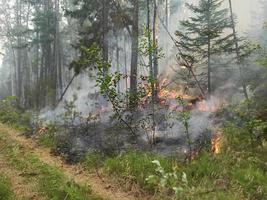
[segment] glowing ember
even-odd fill
[[[221,106],[217,105],[213,105],[215,104],[211,105],[208,105],[207,101],[205,100],[203,100],[197,103],[197,109],[203,112],[216,112],[219,108]]]
[[[46,134],[48,132],[49,128],[47,127],[43,127],[39,128],[40,129],[36,132],[39,134]]]
[[[176,99],[178,97],[183,97],[183,99],[188,99],[192,98],[191,96],[184,94],[185,93],[180,90],[179,92],[176,87],[176,89],[168,89],[167,87],[170,83],[168,82],[168,78],[167,80],[166,78],[162,80],[159,84],[159,90],[158,95],[160,99]]]
[[[159,98],[174,99],[182,95],[181,94],[181,93],[178,92],[174,90],[170,90],[162,89],[159,91],[158,97],[159,95]]]
[[[212,149],[211,149],[214,154],[219,154],[221,151],[222,133],[222,132],[223,131],[219,130],[214,137],[213,137],[211,141],[212,147]]]
[[[164,78],[160,80],[158,87],[158,99],[161,105],[167,106],[170,110],[176,110],[180,108],[181,108],[181,106],[176,99],[180,96],[187,104],[186,109],[189,110],[198,110],[202,112],[216,112],[221,108],[227,104],[223,99],[219,99],[213,96],[207,100],[201,95],[195,96],[191,96],[187,94],[188,90],[186,91],[184,87],[181,85],[171,86],[171,82],[166,78]],[[146,97],[151,97],[151,88],[149,84],[145,85],[142,86],[146,89],[147,93]],[[145,101],[142,105],[146,105]]]

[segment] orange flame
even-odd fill
[[[212,148],[213,149],[211,149],[214,154],[219,154],[221,152],[222,140],[222,132],[220,129],[211,140]]]
[[[198,110],[202,112],[216,112],[225,105],[226,105],[226,102],[222,99],[218,99],[212,96],[209,100],[205,100],[203,96],[201,95],[197,96],[192,96],[188,95],[182,85],[178,86],[172,86],[167,78],[163,78],[165,79],[160,80],[158,88],[158,96],[161,104],[169,107],[169,109],[174,110],[178,109],[180,105],[174,101],[171,101],[179,97],[182,97],[188,104],[185,109],[192,110],[194,109]],[[147,97],[151,97],[151,89],[149,84],[147,85],[142,85],[146,88],[147,92]]]
[[[178,92],[177,88],[175,89],[167,89],[167,87],[169,83],[168,84],[168,79],[166,78],[162,80],[159,84],[159,90],[158,94],[159,98],[164,99],[176,99],[176,98],[181,96],[182,97],[185,99],[189,99],[193,97],[190,96],[183,93],[185,92],[179,91]]]
[[[203,100],[197,103],[197,108],[199,111],[206,112],[216,112],[219,108],[221,106],[217,105],[212,104],[214,105],[208,105],[207,101],[205,100]]]

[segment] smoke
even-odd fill
[[[81,117],[85,119],[90,115],[99,114],[101,119],[101,120],[105,121],[109,118],[111,110],[111,105],[107,101],[101,93],[100,95],[99,89],[96,84],[95,78],[90,78],[88,73],[84,73],[76,77],[76,78],[65,94],[63,100],[59,103],[55,109],[49,107],[45,108],[40,111],[40,117],[43,121],[48,122],[54,122],[52,121],[62,122],[62,117],[66,111],[66,103],[70,102],[73,103],[73,111],[77,113]],[[103,105],[105,105],[105,110],[103,110]],[[81,121],[77,121],[77,124],[82,122]]]

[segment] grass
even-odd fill
[[[7,177],[3,174],[1,172],[0,177],[0,200],[12,200],[14,196],[14,195],[11,188],[11,183],[8,177]]]
[[[37,141],[39,145],[47,148],[54,148],[56,145],[56,140],[54,135],[49,133],[50,134],[42,134],[39,138],[38,136],[38,141]]]
[[[36,156],[32,154],[27,152],[22,146],[11,141],[7,137],[1,136],[0,139],[0,145],[2,148],[1,154],[5,156],[11,168],[13,168],[18,171],[20,171],[23,176],[27,176],[28,181],[32,182],[36,184],[36,192],[47,199],[52,200],[60,200],[64,199],[73,200],[97,200],[102,199],[98,196],[93,194],[89,186],[81,186],[77,184],[72,180],[68,179],[59,169],[50,166],[40,161]]]
[[[113,178],[127,189],[130,189],[132,184],[136,184],[142,189],[153,194],[157,192],[156,196],[160,199],[176,198],[179,199],[201,200],[206,199],[233,200],[248,199],[263,200],[267,199],[267,147],[266,143],[262,146],[258,146],[254,143],[249,143],[250,137],[246,129],[242,129],[230,123],[224,130],[223,146],[220,154],[216,155],[208,151],[203,151],[196,159],[189,163],[182,163],[169,158],[146,152],[142,152],[130,151],[120,155],[112,157],[104,157],[100,155],[92,154],[86,156],[84,163],[90,170],[96,166]],[[185,172],[189,183],[183,187],[181,192],[176,195],[172,192],[170,192],[172,188],[166,189],[167,193],[163,194],[158,185],[151,185],[145,180],[148,176],[158,174],[155,172],[156,166],[150,161],[159,160],[162,166],[166,172],[172,172],[174,168],[178,173]]]
[[[147,177],[155,172],[155,165],[151,162],[154,160],[159,160],[161,164],[164,168],[167,171],[171,171],[173,166],[173,161],[170,159],[162,156],[147,152],[131,152],[131,151],[113,158],[109,158],[104,161],[104,170],[111,175],[115,176],[116,177],[121,177],[122,179],[136,183],[143,188],[150,190],[154,190],[145,180]]]
[[[103,172],[112,178],[116,177],[116,181],[122,186],[126,189],[130,189],[133,185],[137,185],[138,187],[143,189],[151,193],[151,194],[155,192],[156,188],[146,182],[148,181],[144,180],[150,175],[154,173],[156,168],[152,161],[159,160],[166,171],[172,171],[173,166],[177,166],[175,160],[162,156],[148,152],[130,151],[123,154],[111,157],[105,157],[98,153],[93,153],[86,155],[83,164],[87,170],[93,170],[97,165],[98,170],[105,171]]]
[[[102,171],[120,184],[126,189],[130,190],[133,185],[137,185],[140,190],[148,192],[158,199],[162,199],[205,200],[215,199],[216,200],[238,200],[242,199],[263,200],[267,199],[267,146],[266,142],[258,142],[246,126],[240,127],[241,125],[228,124],[224,130],[224,134],[223,147],[220,154],[216,155],[208,151],[201,152],[196,159],[189,163],[181,163],[172,158],[169,158],[147,152],[129,151],[120,155],[107,157],[98,153],[87,154],[83,162],[86,169],[91,170]],[[33,172],[39,176],[33,176],[31,179],[37,183],[38,192],[49,199],[92,199],[99,199],[99,197],[92,195],[88,187],[80,186],[69,180],[56,168],[52,168],[44,164],[31,154],[25,152],[21,146],[0,139],[0,143],[8,146],[5,150],[5,154],[9,155],[9,159],[10,165],[18,170],[28,173]],[[180,192],[175,195],[171,187],[161,191],[160,184],[151,184],[145,179],[152,175],[159,175],[156,171],[157,166],[151,162],[154,160],[158,160],[166,172],[172,172],[185,173],[187,177],[188,183],[182,186]],[[54,138],[49,135],[45,135],[38,139],[40,144],[47,147],[53,147],[55,142]],[[180,179],[177,179],[177,187],[179,184]],[[239,121],[232,118],[232,121]],[[8,185],[8,180],[4,185]]]

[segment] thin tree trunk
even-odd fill
[[[158,84],[159,86],[158,79],[158,34],[158,19],[157,14],[158,10],[157,5],[157,0],[153,0],[154,7],[153,22],[153,68],[154,74],[153,72],[154,82],[154,89],[153,96],[154,94],[154,99],[155,101],[158,97]]]
[[[102,40],[103,55],[103,58],[107,63],[109,59],[109,43],[108,39],[109,25],[109,11],[110,7],[109,4],[109,0],[103,0],[102,18],[103,27]],[[104,73],[107,73],[105,70]]]
[[[130,109],[134,110],[137,106],[136,96],[137,94],[137,78],[138,58],[138,47],[139,39],[138,41],[139,31],[139,0],[134,0],[134,4],[133,2],[134,7],[132,32],[132,36],[131,38],[132,42],[131,47],[131,63],[130,82]]]
[[[17,65],[16,76],[17,74],[16,80],[17,78],[16,85],[16,94],[18,98],[18,106],[21,106],[22,94],[22,76],[21,72],[22,64],[21,60],[22,58],[21,45],[22,41],[21,40],[21,36],[19,35],[17,39]],[[16,23],[17,27],[21,27],[21,2],[20,0],[16,0],[17,9],[16,12]]]
[[[208,42],[207,40],[208,49],[207,53],[208,59],[207,64],[208,66],[207,65],[208,69],[208,95],[210,96],[212,91],[211,80],[211,40],[209,35],[208,37]],[[209,6],[208,20],[208,31],[210,31],[210,8]],[[211,0],[208,0],[209,5],[210,7],[211,3]]]
[[[118,34],[119,33],[115,32],[116,44],[116,58],[117,72],[120,72],[120,54],[119,41]],[[118,92],[120,92],[120,82],[119,80],[117,87]]]
[[[128,91],[128,77],[127,62],[127,56],[126,41],[126,35],[124,35],[124,65],[125,81],[125,93],[129,92]],[[126,98],[126,104],[128,108],[129,105],[129,100],[130,99]]]
[[[165,21],[166,25],[166,28],[169,29],[169,20],[170,10],[169,12],[170,7],[169,2],[170,4],[169,0],[164,0],[166,1],[165,4],[165,13],[166,17],[165,15],[166,19]]]
[[[243,70],[242,70],[244,66],[240,66],[242,65],[242,60],[240,56],[240,50],[237,37],[237,33],[236,31],[234,19],[232,6],[232,2],[233,1],[229,0],[229,6],[231,18],[232,27],[234,38],[235,45],[235,49],[237,57],[237,62],[239,69],[240,77],[243,90],[244,95],[247,100],[249,99],[247,90],[243,75]]]
[[[53,104],[55,105],[56,103],[56,99],[58,96],[58,94],[61,94],[62,90],[62,75],[60,50],[60,45],[59,20],[59,0],[55,0],[55,19],[56,23],[54,39],[54,83],[53,83],[56,91],[55,92],[54,100]]]
[[[147,0],[147,24],[148,38],[148,42],[149,64],[151,87],[151,94],[152,102],[151,100],[152,110],[152,127],[151,141],[151,146],[154,144],[155,128],[156,127],[155,122],[155,91],[154,74],[153,64],[152,49],[153,48],[152,45],[151,35],[150,18],[150,0]]]
[[[212,91],[211,84],[211,45],[210,38],[208,38],[208,50],[207,55],[208,53],[207,57],[208,55],[208,93],[210,96]]]

